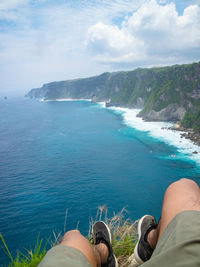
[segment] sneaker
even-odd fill
[[[150,259],[151,255],[152,257],[153,250],[147,240],[148,235],[151,230],[157,228],[157,223],[154,217],[149,215],[145,215],[139,220],[138,227],[138,232],[139,238],[138,236],[138,241],[134,250],[134,253],[135,259],[139,265]]]
[[[103,267],[117,267],[118,265],[118,263],[113,251],[111,243],[111,234],[107,224],[102,221],[99,221],[95,223],[93,227],[93,236],[94,244],[96,245],[101,243],[105,244],[108,248],[109,252],[109,255],[106,263],[101,265]]]

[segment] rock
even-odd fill
[[[158,111],[151,110],[149,113],[142,115],[143,119],[147,121],[180,121],[182,120],[184,116],[186,111],[185,108],[181,107],[177,104],[170,104],[165,108],[157,112]]]
[[[96,103],[97,101],[97,96],[95,95],[93,95],[91,101],[92,103]]]
[[[196,133],[190,130],[191,131],[186,132],[182,133],[181,134],[181,138],[184,138],[189,139],[195,144],[199,146],[200,146],[200,134],[198,133]],[[198,152],[196,151],[194,151],[193,154],[198,154]],[[184,131],[186,131],[190,129],[184,129]]]
[[[192,92],[187,94],[189,98],[190,97],[196,99],[200,99],[200,89],[198,88],[192,91]]]
[[[105,105],[107,107],[111,107],[116,105],[110,102],[106,102]]]
[[[177,121],[173,128],[176,130],[179,130],[181,126],[181,122],[179,121]]]
[[[198,154],[198,152],[197,151],[193,151],[192,154]]]
[[[151,92],[152,88],[151,87],[147,87],[146,90],[147,92]]]

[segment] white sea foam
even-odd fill
[[[91,102],[91,99],[74,99],[68,98],[65,98],[61,99],[47,100],[41,99],[41,101],[49,102],[52,101],[64,102],[67,101],[65,102],[71,101],[69,102],[76,101],[85,101],[89,102],[87,101]]]
[[[98,105],[103,108],[106,108],[106,102],[97,102]]]
[[[178,131],[170,130],[166,128],[173,126],[173,123],[163,122],[147,122],[143,120],[143,119],[136,116],[140,110],[136,109],[132,109],[115,107],[111,107],[108,109],[111,109],[118,113],[122,114],[125,123],[129,126],[141,131],[144,131],[151,136],[171,145],[175,146],[180,153],[185,157],[189,157],[190,159],[195,160],[199,165],[200,163],[200,147],[196,145],[190,140],[185,138],[181,138],[181,133]],[[198,152],[198,154],[193,154],[194,150]],[[175,158],[178,156],[172,155],[168,155]]]

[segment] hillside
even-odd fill
[[[195,132],[200,132],[200,62],[191,64],[177,65],[167,67],[144,69],[137,69],[132,71],[128,71],[109,73],[104,73],[98,76],[88,78],[55,82],[44,84],[41,88],[33,89],[25,96],[32,98],[42,98],[48,100],[67,98],[88,98],[94,101],[106,101],[108,106],[119,106],[133,108],[139,108],[143,110],[138,114],[146,120],[153,121],[181,121],[184,128],[193,128]]]

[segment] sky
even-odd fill
[[[131,70],[140,67],[162,66],[196,62],[200,61],[200,0],[0,0],[0,97],[6,95],[19,94],[23,95],[33,88],[41,87],[44,83],[92,76],[107,72],[122,70]]]

